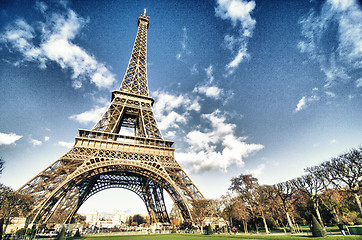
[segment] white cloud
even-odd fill
[[[336,94],[335,93],[330,91],[326,91],[325,93],[327,96],[331,98],[335,98],[336,96]]]
[[[336,139],[332,139],[330,142],[330,144],[336,144],[338,141]]]
[[[68,148],[72,148],[74,144],[73,142],[58,141],[60,142],[56,143],[60,146]]]
[[[179,124],[187,122],[187,116],[191,110],[196,112],[200,111],[201,106],[200,105],[197,98],[193,99],[186,95],[181,94],[177,96],[164,92],[159,92],[157,91],[153,93],[156,99],[153,109],[156,116],[158,120],[158,126],[161,130],[165,130],[171,127],[177,128]]]
[[[203,130],[205,131],[194,130],[188,133],[186,137],[186,142],[190,145],[186,152],[176,152],[176,157],[182,165],[194,172],[200,172],[215,169],[219,169],[222,171],[226,172],[229,167],[233,165],[243,166],[244,164],[243,159],[255,152],[262,149],[265,146],[258,144],[250,144],[246,143],[246,137],[237,137],[234,133],[236,124],[226,123],[226,119],[218,110],[210,114],[203,114],[201,118],[210,124],[211,128]]]
[[[101,118],[103,114],[107,111],[107,107],[102,107],[98,106],[96,107],[95,107],[91,110],[78,114],[70,116],[69,119],[71,119],[83,124],[94,123],[98,122]]]
[[[46,142],[50,140],[50,137],[49,136],[45,136],[44,139],[45,143]]]
[[[297,112],[303,109],[306,105],[306,96],[303,96],[299,101],[295,110]]]
[[[227,74],[232,74],[242,61],[250,57],[247,51],[248,43],[249,39],[252,37],[256,22],[251,16],[252,11],[254,10],[256,5],[255,1],[239,0],[218,0],[215,10],[217,16],[225,20],[230,20],[233,27],[239,27],[238,35],[231,35],[227,34],[224,38],[224,46],[228,49],[233,53],[234,57],[226,66]]]
[[[196,88],[195,87],[194,91],[197,92],[205,94],[207,97],[216,98],[216,99],[219,98],[221,91],[221,89],[215,86],[211,86],[209,87],[205,86],[201,86]]]
[[[317,95],[315,94],[309,97],[303,96],[299,101],[295,109],[295,112],[299,112],[300,110],[305,109],[308,105],[306,104],[310,103],[315,102],[320,100],[320,97]]]
[[[4,43],[9,47],[10,51],[14,50],[20,52],[24,58],[22,61],[30,61],[39,63],[39,68],[46,68],[47,63],[51,61],[56,62],[63,69],[68,69],[72,70],[73,88],[79,88],[82,86],[82,82],[87,79],[100,88],[104,87],[109,89],[115,80],[113,74],[107,69],[103,63],[99,63],[96,58],[77,45],[72,42],[85,24],[86,20],[79,16],[73,11],[69,9],[63,9],[63,14],[53,13],[45,14],[47,7],[43,2],[42,4],[37,4],[37,7],[45,18],[45,22],[37,22],[33,24],[38,27],[34,28],[23,19],[18,19],[11,25],[9,25],[4,33],[0,35],[0,42]],[[40,37],[40,41],[34,40]],[[15,65],[19,65],[18,61]]]
[[[211,64],[209,67],[205,69],[205,71],[207,78],[207,82],[202,85],[195,87],[193,91],[194,92],[205,94],[208,97],[218,99],[222,93],[222,89],[214,85],[213,84],[214,80],[213,71],[213,67]]]
[[[174,138],[176,135],[176,131],[167,131],[165,135],[165,137],[173,139],[171,138]]]
[[[246,47],[242,47],[238,50],[237,54],[231,62],[227,65],[227,69],[229,69],[229,73],[232,73],[237,66],[245,59],[249,58],[249,54],[247,53],[247,49]]]
[[[358,73],[362,66],[361,56],[362,56],[362,12],[357,0],[328,0],[323,3],[320,12],[316,10],[312,9],[309,14],[303,17],[300,21],[302,28],[303,41],[298,42],[298,46],[301,52],[308,54],[309,58],[316,61],[319,65],[321,70],[325,75],[325,87],[329,88],[335,84],[348,82],[350,79],[354,80],[358,77]]]
[[[34,146],[38,146],[42,145],[42,141],[34,139],[30,139],[30,143]]]
[[[123,126],[120,130],[119,134],[122,135],[133,136],[135,135],[134,130],[129,128],[124,127]]]
[[[257,167],[257,168],[246,171],[249,173],[247,174],[251,174],[255,177],[261,176],[261,175],[263,172],[266,166],[266,165],[262,163],[263,164],[259,164]]]
[[[360,78],[356,80],[356,87],[362,87],[362,78]]]
[[[232,22],[233,26],[237,26],[238,20],[243,26],[254,25],[256,21],[251,18],[250,13],[254,10],[255,6],[256,5],[254,1],[234,0],[218,0],[218,5],[215,9],[216,13],[216,15],[222,18],[223,19],[230,19]]]
[[[174,111],[170,111],[172,112],[168,112],[168,114],[161,117],[161,121],[159,122],[158,127],[162,130],[164,130],[173,127],[178,128],[178,124],[182,123],[186,123],[186,118],[180,114]]]
[[[3,145],[9,145],[14,143],[14,145],[16,141],[22,138],[23,137],[14,133],[7,134],[5,133],[1,133],[0,131],[0,146]]]

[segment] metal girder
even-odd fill
[[[141,96],[132,96],[121,91],[114,91],[114,97],[108,109],[103,116],[99,122],[93,127],[92,131],[99,131],[113,133],[118,133],[122,127],[133,128],[135,132],[135,136],[150,138],[155,139],[162,139],[162,136],[153,113],[152,107],[153,99],[151,98],[145,98]]]
[[[72,149],[20,188],[18,192],[31,196],[33,203],[33,208],[28,216],[32,223],[45,223],[50,222],[67,223],[71,222],[73,216],[84,202],[93,195],[108,188],[123,188],[134,192],[142,199],[153,222],[170,222],[164,201],[164,191],[168,193],[179,210],[184,221],[191,222],[192,218],[191,213],[192,209],[191,204],[193,200],[205,199],[204,197],[174,158],[173,142],[164,140],[158,127],[152,108],[154,99],[148,96],[146,51],[147,43],[147,30],[150,18],[144,15],[139,16],[138,23],[138,30],[130,61],[120,89],[112,92],[112,101],[109,107],[98,123],[90,130],[80,130]],[[119,134],[123,127],[133,129],[134,136],[123,135]]]

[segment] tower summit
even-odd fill
[[[150,21],[145,9],[144,14],[139,16],[137,34],[130,60],[123,80],[120,89],[112,91],[112,101],[107,110],[92,130],[78,130],[74,146],[64,155],[37,175],[18,190],[18,192],[29,195],[33,203],[32,211],[27,216],[32,224],[53,223],[70,223],[74,215],[85,201],[98,192],[111,188],[124,188],[132,191],[140,197],[145,204],[152,222],[159,222],[166,223],[170,221],[166,210],[164,199],[164,192],[167,192],[180,212],[184,222],[192,222],[192,201],[205,199],[174,157],[173,141],[163,140],[152,110],[154,99],[149,96],[147,78],[147,31]],[[133,135],[120,135],[122,129],[132,129]]]
[[[146,16],[146,8],[143,15],[141,14],[138,19],[138,30],[130,61],[129,62],[127,70],[120,88],[121,91],[137,94],[145,96],[148,96],[147,71],[147,31],[149,24],[149,17]]]

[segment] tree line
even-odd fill
[[[201,224],[206,217],[212,216],[216,218],[222,217],[228,221],[229,229],[237,227],[247,232],[252,229],[257,231],[262,227],[268,234],[271,228],[283,228],[293,232],[297,231],[297,225],[310,225],[314,216],[321,226],[330,225],[338,225],[342,231],[343,225],[362,224],[361,190],[362,180],[362,147],[347,152],[313,167],[306,168],[302,176],[272,185],[262,185],[258,183],[258,179],[250,174],[242,174],[231,179],[229,191],[219,199],[197,201],[193,203],[194,220]]]
[[[229,229],[237,227],[247,232],[252,229],[258,231],[261,227],[268,233],[271,228],[283,228],[288,229],[292,232],[296,231],[296,226],[310,224],[314,215],[322,227],[327,224],[347,225],[362,224],[362,208],[361,204],[362,184],[362,147],[352,150],[316,166],[305,168],[305,174],[299,177],[272,185],[260,185],[258,179],[250,174],[242,174],[231,179],[229,191],[219,199],[194,201],[192,209],[194,222],[201,226],[206,217],[224,218],[227,222]],[[8,187],[0,183],[0,225],[9,223],[12,217],[25,216],[31,209],[31,197],[19,194]],[[0,175],[4,168],[4,160],[0,157]],[[171,220],[173,220],[173,215],[171,211]],[[0,232],[4,228],[0,227]]]

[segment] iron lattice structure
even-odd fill
[[[152,222],[169,222],[169,218],[164,201],[164,190],[169,194],[180,212],[185,222],[192,222],[192,201],[205,199],[198,189],[174,158],[173,142],[164,140],[158,127],[153,112],[152,107],[154,100],[148,94],[146,50],[147,50],[147,31],[149,24],[149,18],[145,13],[138,17],[138,30],[132,53],[126,73],[120,88],[112,92],[112,100],[110,106],[98,123],[90,130],[79,130],[73,148],[20,188],[18,192],[31,196],[34,203],[32,212],[28,216],[32,224],[51,223],[70,223],[74,215],[83,203],[91,196],[103,190],[111,188],[122,188],[130,190],[137,194],[144,202]],[[121,128],[133,129],[134,135],[120,135]]]

